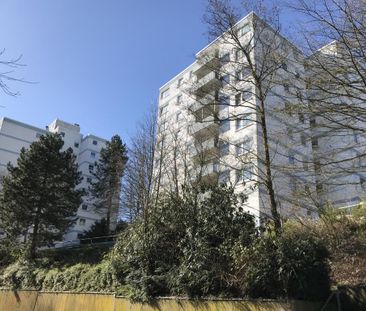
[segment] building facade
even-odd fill
[[[155,160],[155,174],[160,176],[160,189],[171,191],[179,191],[180,185],[188,182],[193,184],[197,181],[232,184],[238,193],[245,194],[242,207],[258,219],[270,217],[270,199],[267,167],[270,166],[272,182],[278,209],[282,216],[315,216],[319,204],[324,204],[324,200],[319,198],[319,172],[317,168],[319,148],[324,149],[329,147],[324,143],[313,153],[314,142],[312,125],[313,119],[306,107],[306,57],[301,51],[278,32],[257,17],[254,13],[250,13],[236,24],[227,34],[225,33],[196,54],[196,60],[180,73],[160,88],[159,99],[157,150]],[[351,191],[339,189],[344,199],[343,204],[347,204]],[[363,190],[349,185],[352,189],[352,195]],[[332,196],[327,196],[327,202],[333,203]]]
[[[90,134],[83,136],[80,132],[80,126],[77,124],[71,124],[57,119],[43,129],[4,117],[0,122],[0,174],[3,175],[7,174],[7,163],[17,164],[17,160],[19,156],[21,148],[27,148],[42,135],[49,133],[57,133],[61,135],[64,141],[63,149],[71,148],[76,156],[76,160],[83,177],[81,184],[77,187],[88,188],[93,178],[91,173],[94,169],[95,163],[98,161],[101,149],[105,146],[106,140],[102,138]],[[90,197],[87,196],[83,198],[83,202],[80,206],[77,212],[77,221],[73,227],[65,234],[64,241],[70,241],[77,240],[79,235],[85,231],[89,230],[92,225],[104,217],[103,213],[95,210]]]

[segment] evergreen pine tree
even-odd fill
[[[116,221],[120,202],[121,181],[128,158],[126,145],[122,141],[119,135],[114,135],[109,142],[106,143],[106,147],[101,150],[99,160],[96,164],[96,169],[94,173],[95,181],[91,185],[91,191],[96,209],[102,212],[105,216],[108,232],[114,230],[115,226],[114,217]]]
[[[77,190],[76,186],[81,182],[81,176],[71,148],[65,151],[61,151],[64,143],[60,135],[56,134],[48,134],[31,144],[28,150],[22,148],[16,167],[9,163],[7,167],[9,174],[3,178],[0,202],[0,226],[4,229],[8,236],[16,237],[22,234],[28,245],[29,256],[34,259],[37,246],[52,245],[53,241],[60,239],[67,229],[74,223],[77,209],[82,200],[83,190]]]

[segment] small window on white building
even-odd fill
[[[290,150],[288,155],[288,159],[289,163],[293,165],[294,163],[295,165],[295,155],[293,151],[291,150]]]
[[[176,121],[179,121],[181,118],[181,112],[177,112],[176,117]]]
[[[82,218],[79,219],[79,224],[80,226],[84,226],[86,222],[86,220]]]
[[[236,145],[236,155],[239,156],[251,150],[252,146],[252,139],[250,137],[246,137],[243,141],[237,144]]]
[[[305,122],[305,117],[303,113],[299,113],[299,121],[304,124]]]
[[[243,169],[237,170],[236,171],[236,181],[237,183],[243,181],[241,182],[246,182],[252,179],[253,173],[253,166],[251,165],[246,165]]]
[[[89,171],[93,171],[94,167],[94,166],[90,164],[89,167]]]
[[[75,148],[78,148],[79,147],[79,143],[75,142],[74,145]]]
[[[248,88],[245,88],[242,93],[242,99],[244,102],[249,101],[252,97],[252,90],[249,86]]]
[[[228,74],[224,75],[221,77],[222,88],[223,87],[229,84],[230,82],[230,75]]]
[[[95,152],[91,152],[90,154],[91,158],[95,158],[96,157],[96,153]]]
[[[161,94],[161,99],[167,98],[169,95],[169,88],[167,89],[162,91]]]
[[[220,121],[220,126],[219,124],[220,132],[222,133],[226,132],[230,130],[230,120],[228,119],[224,119]]]
[[[230,53],[225,53],[225,54],[221,56],[220,60],[221,64],[225,65],[226,64],[230,62]]]
[[[183,80],[183,78],[180,78],[177,83],[177,87],[179,88],[182,84]]]
[[[244,35],[250,31],[250,27],[249,24],[246,24],[244,25],[238,29],[237,34],[238,37],[240,37]]]
[[[251,114],[249,113],[245,113],[247,114],[242,114],[240,117],[235,120],[235,129],[238,130],[239,130],[247,126],[251,121]]]
[[[88,205],[86,204],[82,204],[82,210],[87,210],[88,209]]]
[[[65,137],[65,132],[60,132],[60,135],[63,137]]]
[[[86,181],[89,183],[91,183],[92,182],[92,178],[88,177],[87,177]]]
[[[225,171],[220,172],[219,177],[219,183],[221,184],[225,184],[229,182],[230,182],[230,172],[229,170],[225,170]]]
[[[220,141],[219,144],[219,150],[220,156],[225,156],[229,154],[230,150],[230,146],[229,142],[224,141]]]
[[[97,145],[99,143],[95,140],[93,140],[93,145]]]
[[[178,95],[177,98],[177,104],[183,103],[182,102],[182,97],[183,99],[182,95]]]

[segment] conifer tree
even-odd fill
[[[0,226],[4,229],[8,236],[16,237],[22,234],[27,244],[30,258],[34,258],[37,247],[44,245],[52,245],[53,241],[60,239],[67,229],[74,223],[77,209],[82,200],[83,190],[75,189],[82,179],[71,148],[65,151],[61,150],[64,144],[60,134],[47,134],[30,145],[29,149],[22,148],[16,167],[9,163],[7,167],[9,174],[3,178],[0,205]]]
[[[95,182],[92,183],[91,187],[91,191],[96,209],[103,213],[106,220],[108,231],[108,233],[114,229],[115,223],[112,218],[116,220],[120,203],[121,180],[123,175],[128,158],[126,145],[122,141],[119,135],[114,135],[109,142],[106,143],[106,147],[101,150],[99,160],[96,164],[96,169],[93,174],[95,178]]]

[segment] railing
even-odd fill
[[[107,235],[109,236],[104,236],[88,238],[77,239],[73,240],[69,240],[58,242],[55,243],[55,248],[69,248],[78,247],[81,245],[85,245],[102,244],[100,243],[107,244],[114,244],[117,238],[117,235]]]

